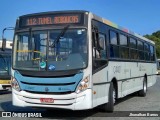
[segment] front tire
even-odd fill
[[[144,77],[143,84],[143,89],[139,91],[139,96],[145,97],[147,92],[147,81],[146,77]]]
[[[104,111],[105,112],[113,112],[114,111],[114,107],[116,96],[115,88],[114,87],[112,82],[111,81],[110,85],[108,97],[108,103],[107,103],[102,106],[102,108]]]

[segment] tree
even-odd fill
[[[145,35],[143,36],[155,42],[156,50],[157,59],[158,58],[160,58],[160,30],[156,32],[155,32],[150,35],[146,34],[148,35]]]

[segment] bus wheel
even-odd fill
[[[143,84],[143,89],[139,91],[139,96],[145,97],[147,92],[147,82],[146,77],[144,77]]]
[[[112,82],[111,82],[109,90],[108,99],[108,103],[104,104],[102,107],[102,109],[106,112],[113,112],[114,108],[114,106],[116,98],[116,92]]]

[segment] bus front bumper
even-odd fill
[[[30,93],[23,91],[21,91],[19,92],[13,89],[12,90],[12,101],[14,106],[27,107],[35,107],[52,108],[58,108],[63,109],[78,110],[91,109],[92,107],[92,93],[91,89],[88,89],[78,94],[77,93],[73,93],[64,95],[56,95],[40,94],[36,94]],[[51,98],[55,101],[52,103],[41,103],[40,99],[42,98]]]

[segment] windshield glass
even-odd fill
[[[26,70],[45,71],[51,71],[68,70],[79,69],[87,67],[88,58],[87,47],[87,40],[86,29],[70,29],[66,30],[62,29],[63,30],[38,31],[32,31],[32,33],[28,32],[22,33],[20,33],[15,36],[13,62],[13,67],[16,69]]]
[[[0,78],[5,78],[9,76],[10,75],[11,67],[11,55],[8,55],[0,54]]]

